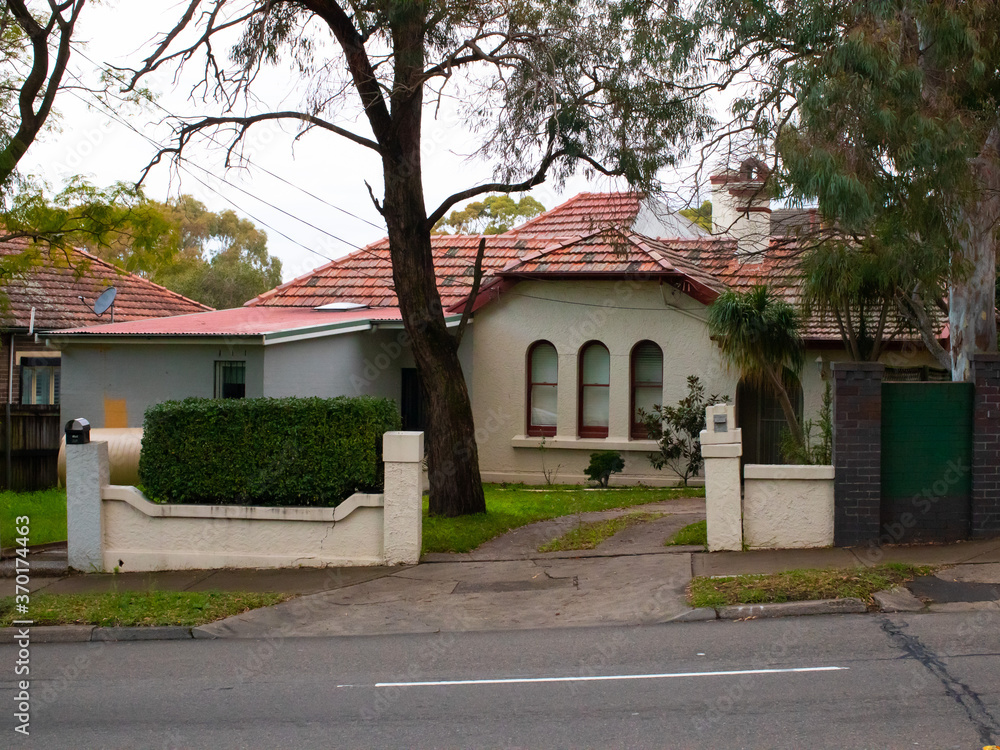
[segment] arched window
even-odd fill
[[[651,341],[644,341],[637,344],[632,350],[631,363],[631,386],[630,390],[631,412],[631,438],[636,439],[648,439],[648,433],[640,418],[640,409],[648,413],[653,412],[656,405],[662,404],[663,382],[663,356],[661,348]]]
[[[531,436],[552,436],[556,435],[557,415],[558,366],[557,351],[553,345],[545,340],[533,344],[528,353],[528,388],[527,417],[528,421],[527,434]]]
[[[601,342],[590,342],[581,349],[580,364],[578,421],[579,427],[578,432],[580,437],[601,438],[608,436],[609,416],[610,357],[608,349]]]

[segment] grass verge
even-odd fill
[[[427,498],[424,499],[423,552],[468,552],[489,540],[527,524],[582,512],[607,510],[684,497],[704,497],[704,487],[656,488],[615,488],[599,490],[590,490],[578,487],[570,490],[515,486],[485,485],[487,513],[452,518],[428,517]]]
[[[549,552],[594,549],[603,542],[620,532],[633,526],[660,518],[667,514],[659,513],[635,512],[601,521],[582,523],[562,536],[538,547],[538,552]]]
[[[82,594],[31,594],[30,616],[36,625],[158,626],[168,625],[197,626],[254,609],[275,604],[288,599],[290,595],[275,593],[150,591],[146,592],[113,592]],[[0,626],[10,626],[13,620],[24,616],[15,614],[13,597],[3,597],[0,601]]]
[[[67,540],[66,494],[65,489],[57,488],[34,492],[16,492],[6,491],[0,492],[0,547],[14,547],[17,536],[15,529],[15,519],[20,516],[26,516],[30,519],[29,528],[29,546]]]
[[[868,568],[858,568],[823,570],[798,570],[766,575],[747,575],[724,578],[696,577],[692,579],[687,599],[692,607],[715,607],[738,604],[772,603],[857,597],[871,604],[874,593],[906,582],[917,576],[930,574],[936,569],[931,566],[918,566],[895,563],[890,563]]]
[[[703,520],[687,525],[678,530],[675,534],[664,542],[664,546],[699,545],[703,547],[707,546],[707,520]]]

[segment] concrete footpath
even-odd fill
[[[253,611],[194,629],[162,629],[162,637],[225,637],[248,638],[384,634],[662,623],[677,620],[753,617],[787,614],[864,611],[864,603],[840,602],[825,608],[816,604],[774,605],[727,612],[689,609],[684,592],[693,575],[723,576],[809,568],[842,568],[897,562],[951,566],[915,593],[905,589],[883,607],[891,612],[942,608],[1000,608],[1000,540],[870,549],[827,549],[705,553],[694,547],[664,547],[662,543],[678,529],[704,517],[704,500],[683,499],[614,511],[569,516],[521,528],[463,555],[427,555],[420,565],[406,567],[199,571],[32,577],[32,590],[47,593],[78,593],[88,591],[163,590],[279,591],[297,596],[282,604]],[[665,514],[658,519],[628,529],[589,551],[537,553],[538,546],[579,524],[639,510]],[[77,629],[76,640],[141,637],[123,632],[141,629]],[[14,581],[7,579],[0,582],[6,596]],[[158,637],[148,627],[146,637]]]

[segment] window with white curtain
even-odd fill
[[[552,436],[556,435],[557,417],[558,370],[558,356],[555,347],[547,341],[540,341],[531,346],[528,356],[528,425],[527,434],[535,436]]]
[[[650,413],[654,411],[656,406],[662,404],[663,380],[663,356],[661,348],[651,341],[641,341],[633,348],[631,360],[631,437],[635,439],[648,439],[648,433],[640,418],[640,410]]]
[[[591,437],[602,438],[608,436],[609,419],[610,357],[608,349],[601,342],[591,342],[582,347],[580,355],[579,404],[578,412],[579,416],[578,431],[580,437]]]

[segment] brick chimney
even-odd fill
[[[711,177],[713,234],[732,237],[737,240],[737,252],[745,262],[761,262],[763,252],[768,248],[771,232],[771,210],[765,184],[769,171],[765,164],[756,158],[748,158],[741,163],[739,170],[727,169]]]

